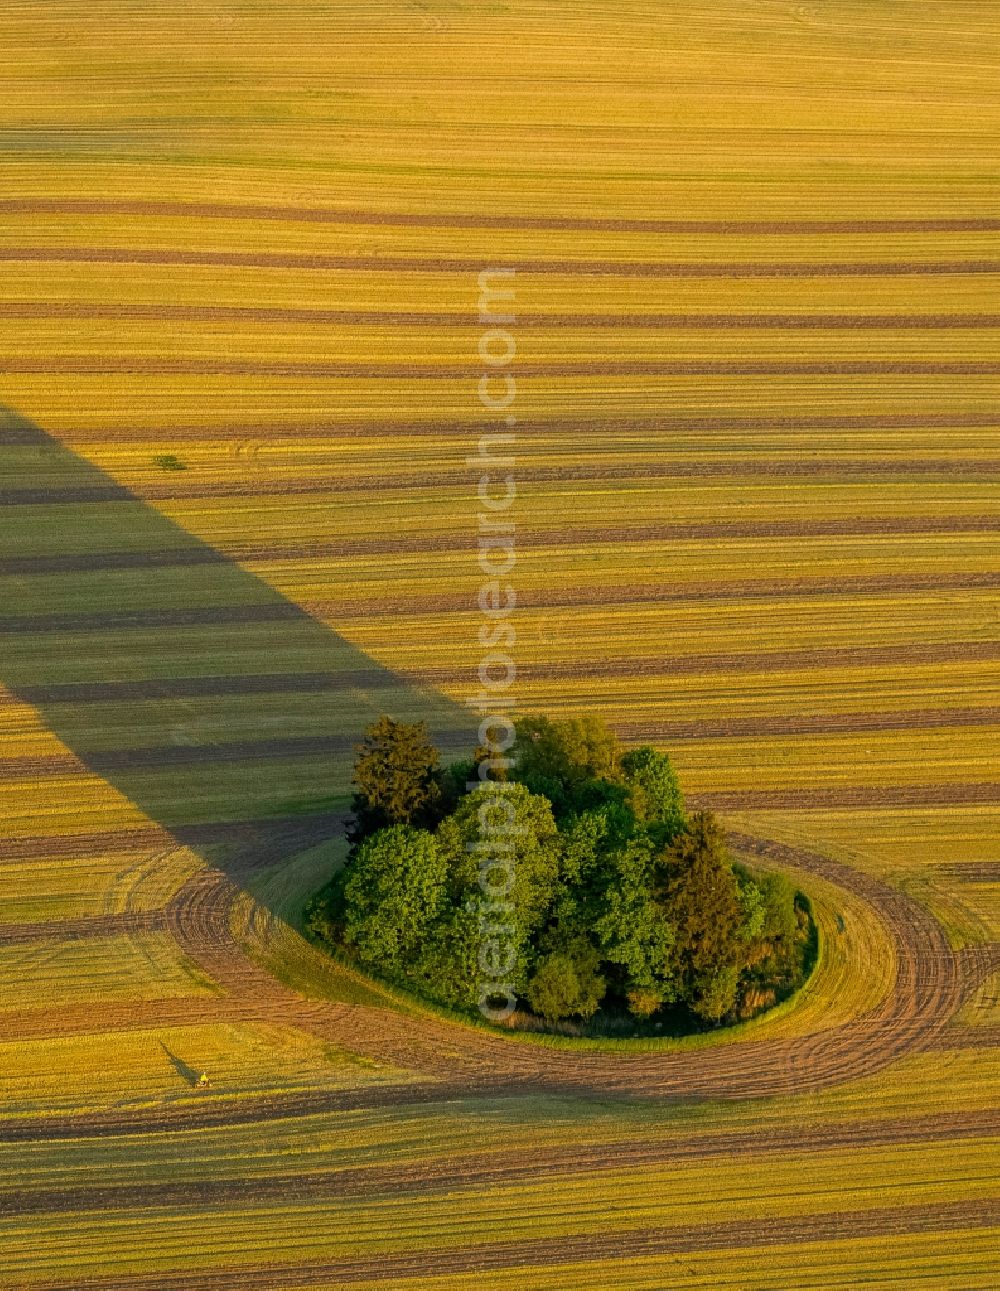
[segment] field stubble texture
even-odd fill
[[[5,9],[0,157],[0,574],[0,1282],[5,1288],[220,1291],[245,1287],[553,1288],[993,1287],[997,1245],[1000,724],[996,630],[1000,224],[995,207],[997,29],[990,5],[707,3],[459,4],[117,4],[58,0]],[[620,1048],[525,1044],[421,1010],[319,954],[299,934],[301,904],[339,859],[352,742],[378,711],[425,720],[448,751],[469,745],[477,647],[474,483],[465,459],[486,424],[476,401],[479,269],[517,267],[519,702],[557,715],[598,711],[628,739],[669,747],[692,800],[721,810],[743,857],[785,870],[812,895],[822,935],[818,970],[794,1004],[728,1035]]]

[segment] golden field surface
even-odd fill
[[[2,1291],[236,1291],[240,1288],[579,1289],[994,1288],[1000,1248],[1000,776],[1000,638],[997,634],[1000,30],[992,0],[715,0],[352,3],[347,0],[21,0],[0,7],[0,1253]],[[811,896],[821,935],[818,968],[796,999],[743,1026],[681,1041],[532,1043],[434,1014],[329,960],[301,937],[302,906],[339,861],[353,743],[378,712],[425,719],[449,752],[471,748],[478,663],[476,444],[499,421],[479,404],[479,272],[515,269],[517,700],[523,711],[602,714],[627,739],[669,749],[691,800],[719,811],[741,856],[785,870]]]

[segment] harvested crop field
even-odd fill
[[[1000,450],[1000,225],[996,205],[1000,29],[988,0],[929,6],[880,0],[445,3],[26,0],[1,12],[0,238],[0,1285],[13,1291],[174,1291],[362,1287],[564,1291],[874,1287],[993,1288],[999,1248],[1000,640],[997,629]],[[447,753],[468,752],[477,735],[467,700],[479,687],[478,440],[501,420],[483,408],[479,273],[514,268],[515,416],[517,701],[523,711],[601,715],[626,739],[669,749],[691,801],[719,811],[741,858],[785,872],[810,896],[821,936],[816,971],[794,1000],[735,1028],[671,1041],[519,1040],[421,1007],[321,953],[301,936],[302,906],[342,859],[352,747],[375,715],[424,720]]]

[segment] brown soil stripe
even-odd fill
[[[166,1181],[161,1183],[37,1189],[0,1194],[0,1216],[176,1206],[227,1206],[354,1197],[385,1197],[488,1188],[535,1179],[594,1172],[622,1171],[723,1157],[753,1157],[983,1138],[1000,1134],[1000,1111],[994,1110],[854,1123],[693,1135],[652,1143],[647,1139],[534,1150],[463,1155],[455,1162],[432,1161],[397,1167],[359,1167],[250,1178]]]
[[[36,757],[0,759],[0,783],[61,777],[90,771],[97,774],[109,774],[126,770],[301,758],[349,756],[357,745],[354,737],[331,735],[263,739],[199,745],[177,745],[145,746],[72,755],[43,755]],[[436,744],[445,753],[472,752],[463,736],[438,735]]]
[[[133,374],[153,376],[193,375],[204,376],[240,376],[299,379],[434,380],[473,381],[482,371],[469,364],[456,366],[446,364],[276,361],[130,356],[92,356],[70,355],[46,358],[18,355],[0,355],[0,372],[21,375],[106,375]],[[888,360],[764,361],[696,360],[685,361],[631,360],[586,361],[562,363],[517,362],[516,373],[521,378],[733,376],[843,376],[886,375],[942,376],[1000,375],[1000,363],[981,361],[923,361],[892,359]]]
[[[209,306],[169,304],[111,304],[58,300],[32,301],[0,301],[0,317],[29,320],[55,319],[133,321],[236,322],[363,327],[476,327],[476,317],[471,311],[395,311],[328,309],[295,307]],[[571,328],[664,330],[932,330],[990,329],[1000,327],[1000,314],[983,314],[719,313],[657,314],[653,313],[580,313],[566,314],[517,313],[517,328]]]
[[[960,973],[966,995],[970,995],[995,973],[1000,972],[1000,941],[989,943],[981,943],[966,947],[956,953]]]
[[[85,774],[86,770],[85,764],[73,754],[55,754],[16,758],[0,759],[0,784],[9,784],[26,781],[37,781],[43,779],[56,779]]]
[[[1000,860],[995,861],[941,863],[933,867],[940,873],[957,880],[972,883],[1000,883]]]
[[[19,838],[6,838],[0,841],[0,861],[13,862],[35,859],[73,859],[106,854],[125,853],[142,850],[149,851],[175,847],[179,845],[166,830],[153,826],[148,827],[78,834],[54,834],[50,836],[41,835]],[[214,841],[225,841],[222,834]]]
[[[713,674],[730,672],[766,674],[784,670],[848,668],[971,662],[1000,659],[1000,641],[972,641],[878,647],[826,648],[772,652],[624,658],[565,662],[554,661],[520,667],[517,674],[524,680],[536,680]],[[120,682],[64,683],[19,688],[16,699],[5,701],[38,704],[124,702],[189,697],[207,697],[248,694],[325,692],[357,687],[370,689],[396,683],[392,674],[380,669],[328,673],[292,673],[159,679]],[[436,685],[458,682],[465,675],[458,667],[408,670],[405,676]]]
[[[260,1020],[260,1011],[250,999],[238,999],[221,995],[192,995],[154,999],[139,999],[124,1003],[100,1002],[67,1006],[0,1011],[0,1033],[6,1041],[20,1042],[88,1035],[106,1036],[115,1032],[136,1032],[168,1027],[184,1027],[235,1023]]]
[[[725,791],[697,795],[698,806],[714,810],[803,810],[857,806],[874,808],[881,807],[940,805],[945,806],[976,803],[1000,803],[1000,783],[985,782],[979,783],[960,783],[869,786],[842,786],[823,788]]]
[[[50,941],[78,941],[93,938],[146,933],[161,930],[167,925],[163,910],[143,912],[130,911],[24,924],[0,924],[0,947]]]
[[[804,413],[796,415],[778,414],[750,417],[733,412],[709,416],[680,413],[671,416],[653,415],[606,418],[536,418],[520,423],[537,435],[564,435],[576,441],[582,433],[605,436],[641,434],[663,437],[681,432],[722,431],[749,433],[757,431],[864,430],[953,428],[996,428],[1000,423],[1000,414],[993,412],[973,412],[956,409],[950,412],[817,415]],[[315,419],[304,422],[269,421],[196,425],[173,423],[168,426],[128,428],[110,436],[111,440],[146,442],[263,438],[270,440],[291,439],[407,438],[428,436],[451,440],[466,429],[454,421],[431,420],[398,422],[372,421],[326,421]],[[64,441],[109,443],[107,428],[79,426],[59,431]],[[0,443],[38,443],[37,431],[26,432],[13,427],[0,429]]]
[[[716,720],[641,722],[615,723],[616,732],[625,740],[661,742],[736,737],[917,729],[938,727],[961,728],[1000,724],[1000,706],[983,706],[975,708],[940,708],[837,713],[778,715],[751,718],[735,717]]]
[[[1000,1048],[1000,1026],[990,1025],[972,1025],[961,1027],[954,1027],[942,1033],[936,1040],[933,1047],[944,1051],[989,1049]]]
[[[759,580],[694,586],[660,585],[550,589],[521,593],[518,602],[524,608],[558,607],[797,599],[985,589],[1000,587],[1000,573],[960,572],[945,574],[863,576],[804,580]],[[347,598],[331,602],[207,608],[121,611],[0,618],[0,636],[51,633],[119,631],[137,629],[273,622],[298,618],[305,612],[323,618],[418,617],[422,615],[469,612],[470,602],[460,595],[391,600]]]
[[[992,515],[854,517],[671,524],[624,524],[614,527],[562,528],[558,530],[518,531],[516,544],[523,549],[611,546],[657,542],[790,538],[834,535],[884,537],[907,534],[938,534],[993,533],[1000,531],[1000,509]],[[51,556],[0,557],[0,575],[16,576],[190,566],[237,561],[242,563],[311,560],[363,556],[475,550],[476,535],[463,532],[419,534],[376,538],[351,538],[275,543],[242,544],[219,550],[205,545],[172,550],[129,551]]]
[[[155,679],[145,681],[60,683],[30,687],[18,687],[17,700],[31,704],[81,703],[142,701],[183,697],[213,697],[233,695],[293,693],[319,693],[356,688],[372,689],[398,684],[398,679],[391,673],[378,668],[369,670],[347,671],[335,673],[296,673]]]
[[[45,557],[20,557],[0,558],[0,576],[21,576],[138,569],[173,568],[227,563],[231,559],[241,559],[235,555],[231,557],[207,545],[174,550],[164,549],[143,551]]]
[[[82,755],[48,755],[0,760],[0,784],[56,778],[87,773],[108,774],[129,769],[277,760],[287,758],[346,756],[352,753],[354,741],[346,736],[305,736],[288,738],[188,746],[148,746]],[[749,737],[792,736],[808,734],[940,728],[959,729],[1000,724],[1000,706],[975,709],[941,709],[724,719],[687,722],[616,723],[616,730],[622,738],[630,742],[649,741],[659,743]],[[455,741],[438,740],[445,753],[461,753],[467,749],[467,742],[456,737]]]
[[[127,217],[168,217],[401,227],[523,230],[559,230],[682,234],[862,234],[986,232],[1000,230],[1000,219],[984,216],[820,220],[712,220],[496,214],[448,212],[398,212],[356,208],[330,208],[251,203],[186,202],[127,199],[68,199],[45,197],[0,199],[0,215],[81,215]]]
[[[824,480],[889,479],[934,476],[989,482],[1000,475],[1000,459],[852,459],[772,460],[728,458],[721,460],[655,462],[629,468],[613,465],[524,466],[518,470],[518,482],[522,485],[579,481],[628,481],[640,487],[650,487],[665,481],[690,478],[781,478],[804,477]],[[161,484],[141,483],[134,492],[122,486],[69,485],[0,490],[0,506],[129,503],[225,498],[390,494],[440,488],[468,490],[470,474],[467,468],[410,475],[335,477],[296,479],[265,474],[245,479],[206,481],[175,480]]]
[[[506,266],[521,274],[599,276],[631,278],[786,278],[975,275],[1000,273],[1000,260],[984,259],[803,262],[594,260],[578,259],[513,261]],[[483,268],[482,257],[373,257],[283,252],[198,251],[179,249],[161,249],[35,246],[0,248],[0,263],[47,263],[132,264],[280,269],[318,271],[478,274]]]
[[[657,584],[519,590],[518,603],[523,610],[560,607],[763,600],[787,600],[805,598],[917,593],[928,591],[992,589],[1000,585],[1000,572],[959,572],[946,574],[849,576],[823,579],[763,579],[701,585]],[[460,596],[429,596],[420,598],[392,600],[343,600],[305,603],[303,607],[320,617],[366,616],[414,617],[425,614],[460,613],[469,610],[469,602]],[[5,629],[0,619],[0,633]]]
[[[130,1133],[163,1133],[253,1124],[269,1120],[296,1119],[337,1111],[356,1111],[382,1107],[430,1106],[471,1097],[467,1086],[427,1080],[398,1085],[360,1086],[349,1089],[307,1089],[271,1095],[231,1099],[214,1099],[210,1093],[203,1099],[154,1109],[118,1109],[113,1112],[92,1112],[62,1117],[47,1116],[0,1119],[0,1143],[52,1141],[93,1138],[107,1138]],[[508,1091],[495,1094],[501,1099],[516,1097]],[[219,1007],[237,1002],[218,1000]],[[190,997],[183,1002],[190,1008]]]
[[[601,545],[713,539],[762,539],[846,535],[851,536],[909,534],[990,533],[1000,531],[1000,507],[992,514],[941,516],[892,516],[783,519],[772,520],[634,524],[626,521],[613,527],[561,527],[557,530],[517,530],[517,545],[523,548],[565,548],[577,545]],[[414,553],[459,550],[467,543],[471,551],[477,539],[463,532],[381,538],[340,540],[236,547],[225,554],[239,561],[307,558],[340,554],[352,556]]]
[[[926,1203],[898,1207],[760,1219],[748,1218],[683,1226],[603,1229],[572,1236],[508,1241],[314,1263],[257,1264],[219,1269],[111,1277],[74,1277],[73,1291],[240,1291],[251,1286],[266,1291],[282,1291],[331,1283],[376,1282],[382,1287],[404,1278],[452,1278],[461,1274],[579,1263],[642,1258],[711,1250],[735,1250],[994,1227],[1000,1220],[1000,1199],[986,1198],[974,1201]],[[51,1281],[11,1284],[10,1291],[69,1291],[66,1282]]]
[[[167,829],[154,826],[77,834],[39,835],[22,838],[8,838],[0,842],[0,860],[16,862],[34,859],[71,859],[106,854],[189,847],[195,850],[220,844],[239,846],[246,852],[268,845],[274,838],[287,839],[290,832],[319,840],[337,832],[343,827],[343,812],[328,812],[296,817],[280,817],[229,822],[212,822]]]
[[[109,485],[63,486],[7,490],[0,490],[0,506],[65,504],[70,503],[85,503],[89,504],[113,502],[137,503],[141,500],[124,486]]]
[[[194,627],[248,623],[267,623],[302,620],[302,608],[288,602],[274,602],[269,604],[123,612],[48,615],[31,618],[0,619],[0,636],[8,632],[17,634],[41,632],[124,630],[129,628]]]
[[[71,770],[85,765],[97,773],[109,773],[129,769],[266,760],[286,758],[350,755],[358,742],[351,736],[330,735],[263,739],[199,745],[182,745],[145,746],[119,750],[82,753],[71,761]],[[65,772],[64,759],[56,754],[50,759],[44,758],[0,760],[0,780],[25,778],[42,774],[46,765],[51,762],[57,775]],[[449,752],[449,741],[442,736],[438,740],[439,747]],[[465,741],[455,736],[455,748],[466,748]]]
[[[518,675],[532,681],[561,678],[693,675],[719,673],[767,673],[805,669],[846,668],[867,668],[888,665],[986,661],[1000,659],[1000,641],[938,642],[884,646],[824,647],[779,651],[722,653],[549,662],[519,666]],[[418,672],[422,680],[438,683],[455,679],[455,670],[429,669]]]

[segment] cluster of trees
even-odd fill
[[[625,751],[609,728],[592,718],[558,721],[528,716],[517,723],[508,784],[504,785],[512,880],[504,915],[511,981],[520,1001],[546,1021],[630,1015],[633,1023],[669,1013],[696,1026],[749,1016],[793,991],[806,971],[811,924],[806,904],[780,874],[754,873],[732,861],[720,826],[709,812],[688,813],[669,757],[649,746]],[[444,768],[423,727],[382,718],[369,729],[357,759],[349,861],[309,908],[312,932],[379,975],[455,1008],[475,1007],[485,910],[477,855],[487,848],[482,807],[495,790],[478,782],[478,759]]]

